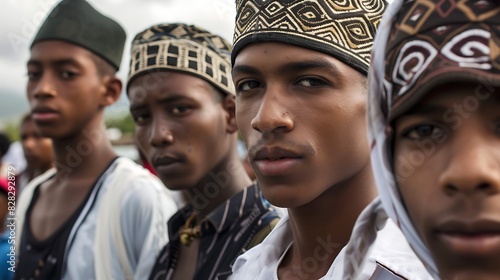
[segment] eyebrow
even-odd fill
[[[256,75],[260,74],[260,71],[253,67],[248,65],[237,65],[232,68],[232,73],[233,77],[235,74],[243,74]]]
[[[277,72],[282,73],[288,73],[299,72],[309,70],[318,70],[327,71],[328,73],[337,77],[343,77],[342,72],[332,63],[325,59],[312,59],[301,61],[291,62],[283,64],[278,67]],[[261,73],[257,68],[247,65],[234,65],[232,72],[233,75],[238,74],[242,74],[257,75]]]
[[[319,70],[326,71],[335,76],[341,77],[342,74],[338,67],[331,63],[325,59],[313,59],[309,60],[301,61],[286,63],[278,67],[278,72],[299,72],[309,70]]]
[[[48,62],[52,65],[57,67],[58,66],[70,65],[78,67],[81,67],[80,63],[78,63],[75,59],[69,58],[62,58],[64,59],[60,59]],[[38,60],[31,59],[27,62],[27,66],[33,65],[36,66],[41,66],[42,64],[42,62]]]
[[[168,104],[178,102],[184,100],[188,100],[190,99],[184,96],[185,95],[178,94],[174,94],[169,96],[155,101],[155,103],[160,104]],[[141,110],[147,108],[148,106],[147,104],[135,103],[131,103],[129,111]]]

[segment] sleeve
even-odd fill
[[[140,177],[131,181],[122,199],[121,205],[120,218],[121,229],[126,250],[130,265],[134,275],[134,279],[147,279],[155,263],[157,257],[159,253],[168,241],[168,236],[167,223],[169,219],[177,210],[176,204],[170,193],[162,183],[154,178]]]

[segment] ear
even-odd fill
[[[222,105],[226,113],[227,131],[228,133],[232,134],[237,132],[238,130],[235,115],[235,98],[233,95],[227,94],[222,101]]]
[[[104,108],[105,107],[109,106],[115,103],[120,97],[122,90],[123,85],[122,84],[121,80],[119,79],[115,76],[105,76],[103,81],[103,85],[105,89],[105,91],[103,95],[102,94],[101,104]]]

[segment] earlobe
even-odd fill
[[[105,106],[109,106],[115,103],[120,97],[122,90],[122,83],[118,78],[114,76],[106,77],[106,81],[104,81],[105,91],[105,93],[103,97],[103,101],[102,105]]]
[[[223,102],[223,106],[226,113],[227,128],[227,132],[231,134],[236,133],[238,130],[235,115],[235,97],[232,95],[228,95],[224,98]]]

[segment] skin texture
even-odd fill
[[[211,170],[221,161],[223,156],[228,153],[228,145],[230,141],[225,132],[226,128],[223,106],[214,98],[215,90],[205,81],[185,74],[160,72],[139,77],[130,86],[131,113],[136,124],[136,136],[139,147],[153,165],[159,176],[166,183],[169,188],[176,190],[188,189],[196,185]],[[141,95],[145,80],[153,79],[161,81],[159,85],[145,95]],[[156,159],[165,157],[175,158],[178,164],[169,168],[161,167]]]
[[[114,103],[114,95],[108,94],[109,86],[121,88],[121,83],[111,76],[102,76],[101,72],[97,66],[95,55],[85,49],[72,44],[59,41],[45,41],[36,44],[31,51],[31,58],[28,63],[28,79],[27,89],[29,101],[32,109],[42,106],[56,111],[56,115],[53,119],[47,120],[39,119],[35,113],[33,118],[41,134],[46,137],[57,138],[66,138],[81,134],[82,130],[89,126],[95,126],[104,108]]]
[[[49,138],[41,136],[34,123],[29,117],[22,124],[20,128],[21,142],[23,149],[24,154],[26,159],[28,163],[28,169],[32,174],[31,180],[35,176],[39,175],[47,170],[52,166],[54,158],[53,153],[52,144],[52,140]]]
[[[357,215],[375,196],[374,186],[369,159],[369,146],[367,142],[365,118],[366,92],[362,75],[342,62],[326,54],[298,47],[279,43],[255,43],[245,48],[237,55],[233,70],[233,78],[237,94],[236,116],[239,127],[249,153],[249,159],[265,197],[275,205],[288,208],[295,242],[279,269],[280,279],[293,279],[298,276],[302,279],[318,279],[324,275],[340,250],[347,242]],[[328,238],[338,245],[334,252],[319,262],[319,269],[305,274],[300,265],[305,258],[313,256],[317,238]]]
[[[164,184],[170,189],[188,191],[191,198],[190,203],[199,213],[197,224],[209,213],[222,203],[252,184],[236,152],[236,134],[235,105],[234,96],[230,95],[224,96],[206,81],[191,75],[175,72],[153,72],[134,79],[129,89],[130,110],[136,124],[136,142],[139,148],[151,163]],[[190,246],[181,246],[180,255],[174,275],[174,279],[191,279],[196,269],[194,260],[198,259],[199,239],[195,239]]]
[[[30,59],[27,64],[28,72],[27,94],[31,109],[31,115],[41,135],[52,138],[57,172],[54,178],[41,185],[39,197],[34,205],[30,220],[33,235],[40,240],[44,240],[59,228],[74,212],[83,201],[96,179],[107,167],[116,156],[105,134],[105,129],[103,120],[104,108],[114,103],[120,96],[122,84],[114,75],[105,75],[99,68],[93,53],[79,46],[56,40],[38,42],[32,47]],[[52,114],[42,113],[51,108]]]
[[[449,83],[430,90],[416,106],[395,121],[394,163],[398,185],[402,196],[416,230],[431,252],[443,279],[497,279],[500,274],[500,198],[500,97],[498,89],[471,83]]]
[[[155,168],[159,176],[170,189],[177,190],[189,189],[206,179],[210,172],[228,166],[219,166],[232,152],[236,129],[234,114],[228,113],[224,103],[218,100],[218,92],[208,82],[187,74],[164,72],[159,72],[139,77],[132,84],[129,91],[131,106],[131,113],[136,124],[136,134],[138,146]],[[160,82],[158,86],[143,96],[142,91],[146,79],[154,79]],[[171,158],[175,163],[167,167],[157,161],[163,158]],[[234,104],[234,97],[228,97],[228,102]]]

